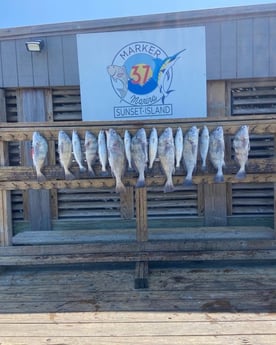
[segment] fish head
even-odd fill
[[[107,70],[108,74],[112,77],[115,77],[117,69],[115,65],[109,65],[107,68]]]
[[[218,126],[213,132],[213,136],[217,139],[221,139],[222,138],[224,134],[223,132],[223,128],[222,126]]]
[[[237,133],[237,135],[238,135],[243,138],[249,138],[249,130],[247,125],[242,125],[239,129]]]

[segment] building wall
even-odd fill
[[[10,30],[0,30],[0,87],[5,88],[63,86],[79,85],[76,33],[122,30],[133,30],[142,28],[179,27],[184,26],[205,25],[206,32],[207,80],[220,80],[242,78],[276,77],[276,5],[262,5],[236,8],[200,11],[184,12],[172,14],[166,14],[118,19],[103,20],[54,25],[48,25]],[[25,41],[30,37],[43,38],[46,44],[45,49],[40,53],[30,53],[25,50]]]

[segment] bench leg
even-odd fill
[[[149,284],[148,283],[148,275],[149,273],[148,264],[147,260],[146,262],[142,261],[143,262],[138,262],[136,263],[135,276],[135,289],[141,289],[148,288]]]

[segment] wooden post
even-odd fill
[[[30,222],[30,230],[51,230],[51,218],[50,195],[50,190],[28,190],[26,194],[27,198],[28,207],[24,209],[28,210],[28,218]],[[45,122],[47,116],[45,96],[44,90],[26,89],[19,91],[18,96],[19,99],[18,104],[18,119],[22,122]],[[22,148],[22,161],[24,165],[31,166],[33,165],[30,152],[31,148],[31,142],[24,142]]]
[[[148,240],[148,235],[147,212],[147,191],[146,186],[142,188],[137,188],[135,191],[136,218],[136,239],[140,242],[144,242]],[[136,263],[135,278],[135,289],[144,288],[148,288],[148,261],[140,261]]]
[[[218,184],[204,184],[204,199],[205,221],[205,226],[223,226],[227,224],[227,212],[226,191],[227,191],[225,182]],[[207,96],[207,108],[208,118],[214,117],[218,117],[222,118],[226,116],[227,111],[226,106],[226,82],[222,80],[218,81],[208,81]]]
[[[276,238],[276,183],[274,183],[274,238]],[[274,135],[274,158],[276,158],[276,135]]]
[[[0,193],[0,242],[1,246],[8,246],[12,244],[12,217],[11,196],[11,192],[3,190]],[[8,143],[6,142],[0,141],[0,166],[4,166],[8,165]],[[0,89],[0,121],[5,122],[7,121],[6,116],[6,112],[5,97],[4,90]]]
[[[205,226],[223,226],[227,225],[227,215],[226,192],[226,186],[225,182],[220,184],[205,184],[204,186],[205,204],[204,208],[205,212]]]
[[[126,186],[126,192],[120,194],[120,208],[121,218],[126,219],[132,219],[134,216],[134,207],[133,188],[132,186],[128,186],[127,188]]]

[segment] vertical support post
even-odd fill
[[[147,212],[147,191],[146,186],[142,188],[137,188],[135,192],[136,217],[136,240],[140,242],[144,242],[148,240],[148,235]],[[144,288],[148,288],[148,261],[140,261],[136,263],[135,278],[135,289]]]
[[[131,186],[127,186],[126,188],[126,192],[120,194],[120,210],[121,218],[124,219],[132,219],[134,216],[134,206],[133,187]]]
[[[27,190],[26,196],[28,207],[24,209],[28,210],[28,218],[30,221],[31,230],[51,230],[51,217],[50,194],[49,190],[40,190]],[[29,89],[27,90],[20,90],[18,93],[18,119],[22,122],[45,122],[48,115],[46,111],[45,98],[44,90],[39,90]],[[22,160],[24,165],[31,166],[32,162],[30,151],[31,142],[24,142],[22,148]]]
[[[11,195],[11,191],[1,190],[0,193],[0,242],[1,246],[8,246],[12,244],[12,218]],[[0,141],[0,166],[6,166],[9,164],[8,155],[8,143],[6,142]],[[5,97],[4,90],[0,89],[0,121],[7,122],[6,116],[6,112]]]
[[[276,238],[276,183],[274,183],[274,238]],[[276,135],[274,135],[274,157],[276,160]]]
[[[205,226],[223,226],[227,225],[227,214],[226,191],[226,186],[225,182],[220,184],[204,184],[205,206],[204,205],[205,213]]]

